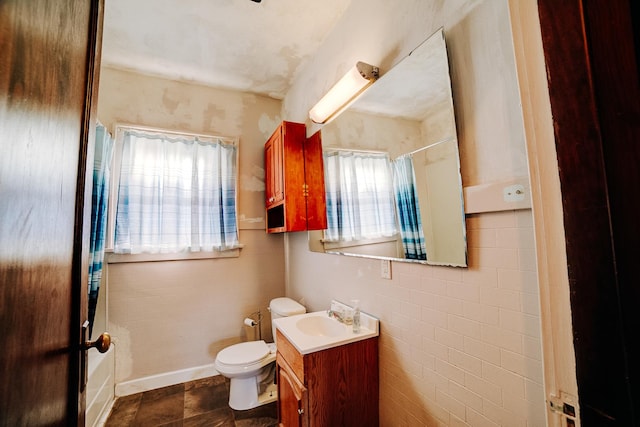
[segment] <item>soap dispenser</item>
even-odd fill
[[[359,333],[360,331],[360,315],[359,300],[355,299],[350,302],[352,302],[353,312],[353,324],[352,322],[353,333]]]

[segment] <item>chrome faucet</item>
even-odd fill
[[[330,309],[326,311],[329,317],[333,317],[339,321],[339,322],[344,323],[344,315],[342,311],[340,310],[334,310]]]
[[[333,308],[326,311],[329,317],[333,317],[341,323],[347,325],[351,325],[353,322],[353,318],[352,313],[349,308],[342,309],[341,307],[337,309]]]

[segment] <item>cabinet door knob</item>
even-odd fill
[[[300,415],[304,414],[304,409],[300,408],[298,410],[298,414]]]

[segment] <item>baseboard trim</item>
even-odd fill
[[[159,374],[141,378],[115,384],[115,396],[120,397],[134,394],[159,388],[217,375],[219,375],[213,364],[212,364]]]

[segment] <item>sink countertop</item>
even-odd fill
[[[353,333],[352,326],[340,322],[334,318],[328,316],[327,311],[327,310],[274,319],[273,322],[276,327],[291,343],[301,354],[307,354],[374,337],[379,336],[379,320],[372,316],[361,312],[361,327],[359,333]],[[330,321],[336,323],[330,325],[333,333],[329,335],[319,334],[309,334],[300,329],[298,322],[309,317],[323,317]],[[340,302],[336,303],[348,307]]]

